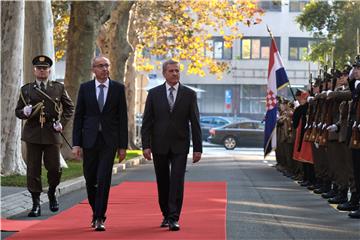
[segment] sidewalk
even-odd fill
[[[13,216],[29,210],[32,208],[32,203],[31,196],[26,188],[18,187],[20,188],[12,187],[2,187],[1,192],[1,218],[5,218]],[[77,178],[61,182],[57,189],[57,196],[65,195],[67,193],[81,189],[85,187],[85,180],[83,176]],[[145,163],[146,160],[141,156],[128,160],[124,163],[120,164],[114,164],[113,171],[113,175],[126,170],[126,168],[130,168],[136,166],[140,164]],[[41,204],[48,202],[48,198],[46,194],[41,194],[41,199],[40,197]]]

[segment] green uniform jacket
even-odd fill
[[[74,110],[74,105],[66,91],[63,84],[55,81],[48,81],[45,93],[54,101],[52,101],[35,89],[39,87],[37,86],[36,81],[24,85],[21,89],[22,96],[20,95],[15,111],[16,116],[21,119],[26,121],[22,134],[22,140],[27,142],[39,144],[58,144],[62,143],[62,139],[60,133],[56,132],[53,127],[54,121],[60,120],[63,127],[64,127],[73,114]],[[34,105],[43,102],[43,110],[45,118],[45,122],[42,128],[39,120],[40,118],[40,111],[35,112]],[[28,118],[23,112],[23,108],[30,103],[33,107],[32,113]],[[59,107],[58,108],[54,107],[56,102]],[[59,112],[60,109],[60,116]]]

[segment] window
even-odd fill
[[[211,118],[203,118],[200,120],[201,124],[211,124],[212,120]]]
[[[266,11],[281,12],[281,0],[260,0],[258,4],[259,7]]]
[[[240,123],[239,126],[239,128],[246,129],[253,129],[254,128],[252,123],[250,122],[243,122],[245,123]]]
[[[313,40],[315,39],[307,38],[289,38],[289,60],[303,60],[306,55],[310,52],[311,46],[315,41]]]
[[[207,40],[207,43],[209,47],[209,49],[205,49],[205,56],[215,59],[228,59],[228,60],[232,59],[232,49],[230,48],[226,48],[224,45],[224,41],[222,37],[214,37],[213,39],[209,40]]]
[[[266,86],[264,85],[243,85],[242,88],[240,100],[240,112],[243,113],[262,113],[266,112],[265,106],[265,102]]]
[[[241,42],[241,59],[268,59],[269,57],[271,38],[269,37],[254,37],[250,38],[243,38]],[[280,52],[280,37],[275,37],[276,44]]]
[[[289,11],[292,12],[301,12],[304,8],[307,3],[309,3],[309,0],[290,0],[289,3],[290,7],[289,5]]]

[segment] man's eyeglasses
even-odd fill
[[[103,67],[108,68],[111,66],[108,64],[101,64],[97,65],[94,65],[94,67],[101,68],[105,68]]]

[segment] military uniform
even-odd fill
[[[27,151],[26,155],[27,171],[27,189],[31,192],[33,199],[33,203],[38,207],[39,196],[42,191],[41,176],[42,158],[45,166],[48,172],[47,175],[49,187],[49,199],[54,201],[50,202],[56,204],[55,192],[56,188],[60,182],[61,175],[60,158],[60,146],[62,142],[62,137],[60,133],[54,129],[54,123],[60,122],[63,127],[71,117],[74,111],[74,105],[67,93],[63,84],[58,82],[49,80],[43,81],[36,80],[36,81],[26,84],[22,88],[15,112],[16,116],[21,119],[26,121],[23,129],[21,138],[26,144]],[[51,67],[52,62],[51,59],[45,56],[39,56],[33,59],[33,66],[46,66]],[[25,114],[24,110],[25,106],[29,106],[33,106],[30,115]]]
[[[352,95],[352,101],[350,106],[348,126],[348,137],[350,144],[352,155],[353,169],[355,185],[357,193],[357,207],[359,206],[360,190],[360,154],[359,139],[354,139],[354,132],[358,130],[352,128],[356,121],[355,128],[358,128],[360,124],[357,120],[360,120],[360,82],[359,84],[360,79],[353,79],[349,81],[349,85]],[[350,218],[356,218],[360,219],[360,210],[349,213]],[[360,55],[358,55],[353,66],[358,69],[360,68]],[[355,83],[358,83],[356,86]]]

